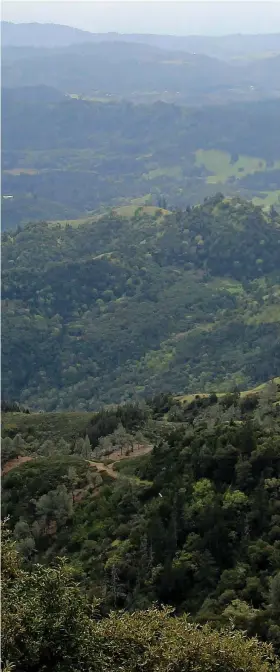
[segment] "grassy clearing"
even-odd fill
[[[207,283],[207,287],[217,291],[226,292],[235,295],[243,295],[244,291],[242,283],[236,280],[229,279],[225,278],[215,278]]]
[[[164,177],[181,178],[182,176],[182,168],[179,166],[172,166],[174,167],[158,168],[151,170],[143,175],[143,178],[149,180],[156,179],[159,177]]]
[[[195,162],[197,166],[202,167],[202,166],[212,174],[207,177],[207,183],[211,184],[222,183],[226,183],[229,178],[241,179],[247,175],[253,173],[276,169],[280,168],[280,161],[276,161],[271,167],[267,167],[267,163],[264,159],[252,157],[244,155],[239,155],[238,159],[235,163],[231,163],[231,157],[229,153],[218,150],[205,150],[201,149],[196,151],[195,156]]]
[[[269,305],[265,307],[261,310],[245,319],[244,318],[244,323],[253,325],[254,324],[258,325],[259,324],[280,323],[280,306],[275,305]]]
[[[147,214],[153,217],[159,210],[161,212],[161,216],[169,215],[171,211],[151,205],[138,206],[132,205],[125,205],[112,209],[120,216],[129,218],[135,215],[136,211],[141,207],[141,214]]]
[[[256,52],[255,52],[247,54],[235,56],[234,56],[230,59],[237,64],[241,64],[241,65],[254,61],[260,61],[264,59],[267,59],[275,57],[279,55],[279,51],[274,50],[276,51]]]
[[[260,196],[258,197],[254,197],[252,200],[254,204],[254,205],[258,205],[266,207],[269,207],[273,205],[276,206],[276,205],[280,206],[280,190],[276,190],[274,191],[260,192]]]
[[[241,397],[244,397],[251,394],[256,394],[262,392],[266,387],[268,383],[266,382],[261,384],[260,385],[250,389],[241,392]],[[278,385],[280,385],[280,377],[277,377],[272,380]]]
[[[58,440],[62,438],[66,441],[71,443],[80,436],[84,435],[87,426],[93,414],[85,412],[56,412],[52,413],[32,413],[28,414],[20,413],[2,413],[2,437],[9,436],[12,438],[17,434],[21,434],[25,440],[29,435],[38,440],[42,443],[47,440]]]
[[[241,398],[245,397],[252,394],[257,394],[261,392],[265,389],[268,384],[267,381],[253,388],[241,391],[240,394]],[[201,393],[197,392],[197,393],[190,394],[178,396],[177,398],[181,403],[186,402],[190,403],[198,396],[202,398],[205,398],[209,396],[209,393]],[[280,377],[273,378],[273,382],[280,386]],[[223,392],[220,393],[216,393],[217,397],[220,398],[226,394]],[[280,400],[280,392],[279,394],[279,402]]]
[[[73,99],[84,100],[92,102],[96,102],[107,103],[118,100],[118,97],[113,95],[101,96],[103,95],[97,96],[99,95],[93,96],[84,96],[80,94],[76,94],[74,93],[72,94],[67,94],[68,97]]]
[[[111,208],[110,209],[100,213],[94,213],[90,216],[85,217],[72,220],[69,219],[65,220],[53,220],[48,222],[49,225],[54,227],[55,225],[60,224],[63,228],[68,224],[75,228],[85,224],[90,224],[99,220],[99,219],[112,212],[118,216],[123,217],[128,219],[134,216],[137,210],[141,207],[141,213],[154,217],[156,212],[161,211],[161,216],[163,217],[171,213],[170,211],[153,205],[144,205],[141,203],[135,203],[135,201],[141,201],[141,199],[135,199],[133,203]]]

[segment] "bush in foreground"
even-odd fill
[[[20,556],[4,530],[2,541],[2,663],[5,669],[20,672],[124,672],[245,672],[279,672],[280,666],[269,645],[259,643],[256,639],[248,639],[242,633],[233,631],[215,632],[207,626],[200,627],[188,622],[187,617],[173,617],[171,610],[166,608],[162,610],[154,608],[145,612],[125,613],[113,613],[107,618],[99,618],[96,609],[90,606],[77,585],[73,571],[62,561],[55,567],[34,566],[30,572],[21,569]]]

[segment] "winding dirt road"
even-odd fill
[[[98,472],[105,472],[114,479],[116,479],[120,476],[119,472],[115,471],[114,467],[119,461],[127,459],[132,459],[144,455],[152,451],[153,445],[140,445],[139,448],[135,448],[128,456],[122,453],[118,450],[113,451],[107,458],[114,461],[109,464],[105,464],[104,462],[96,461],[88,461],[89,466],[96,468]],[[34,460],[36,458],[29,456],[19,456],[11,460],[6,463],[3,468],[1,474],[2,476],[6,474],[11,470],[15,468],[28,461]]]
[[[140,445],[139,448],[135,448],[128,456],[123,454],[118,450],[112,452],[107,458],[114,461],[109,464],[105,464],[104,462],[94,461],[89,461],[90,466],[94,467],[100,472],[105,471],[108,475],[114,479],[117,479],[121,474],[113,469],[115,465],[122,460],[129,459],[133,459],[140,456],[147,454],[151,452],[153,447],[152,445]]]

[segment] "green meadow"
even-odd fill
[[[200,149],[195,152],[195,162],[198,167],[203,167],[212,174],[207,177],[206,180],[208,184],[225,183],[231,178],[240,179],[250,174],[257,172],[261,172],[280,168],[280,161],[275,161],[273,165],[268,168],[265,160],[264,159],[243,155],[239,155],[238,160],[234,162],[231,161],[231,155],[227,152],[216,150],[206,150]]]

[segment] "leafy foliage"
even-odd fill
[[[129,418],[131,433],[124,438],[134,443],[134,453],[107,472],[105,458],[98,471],[86,461],[97,460],[96,442],[102,426],[103,439],[112,439],[111,416],[104,412],[89,418],[88,428],[96,428],[92,435],[94,458],[86,452],[82,437],[64,448],[64,457],[56,454],[64,446],[33,446],[33,461],[12,468],[2,479],[2,510],[4,516],[10,515],[10,526],[27,568],[39,561],[50,563],[59,555],[67,555],[76,569],[85,592],[99,598],[101,613],[107,613],[111,608],[132,611],[150,608],[153,603],[173,604],[177,614],[189,613],[193,621],[200,624],[207,622],[220,629],[233,623],[234,627],[273,643],[278,652],[280,644],[279,617],[279,438],[280,434],[279,390],[274,382],[257,392],[255,404],[245,404],[238,392],[219,397],[214,394],[180,402],[171,396],[151,399],[141,420],[141,437],[139,430],[139,409],[130,405],[122,407],[123,417]],[[135,447],[138,442],[155,444],[152,452],[139,456]],[[122,435],[115,430],[115,438],[120,451]],[[41,456],[48,449],[48,459]]]
[[[37,408],[89,410],[97,409],[102,403],[118,402],[168,391],[183,393],[215,389],[227,390],[233,383],[246,389],[279,373],[279,217],[277,213],[265,214],[260,208],[239,199],[228,200],[219,194],[201,205],[175,212],[163,218],[160,211],[152,217],[138,211],[130,221],[112,214],[77,228],[52,226],[45,224],[29,225],[13,236],[3,233],[3,372],[3,396]]]
[[[240,632],[213,632],[207,627],[198,628],[189,623],[186,618],[172,618],[169,610],[158,611],[154,609],[130,615],[125,614],[120,617],[114,613],[100,621],[93,620],[90,607],[73,580],[73,571],[62,562],[58,567],[49,568],[38,565],[29,572],[21,568],[19,558],[8,538],[3,542],[2,629],[2,655],[6,671],[14,666],[23,670],[53,670],[57,672],[76,672],[77,668],[89,672],[125,669],[132,672],[143,667],[151,672],[195,669],[199,672],[210,672],[214,669],[223,672],[256,672],[277,672],[279,667],[271,648],[252,640],[247,640]]]

